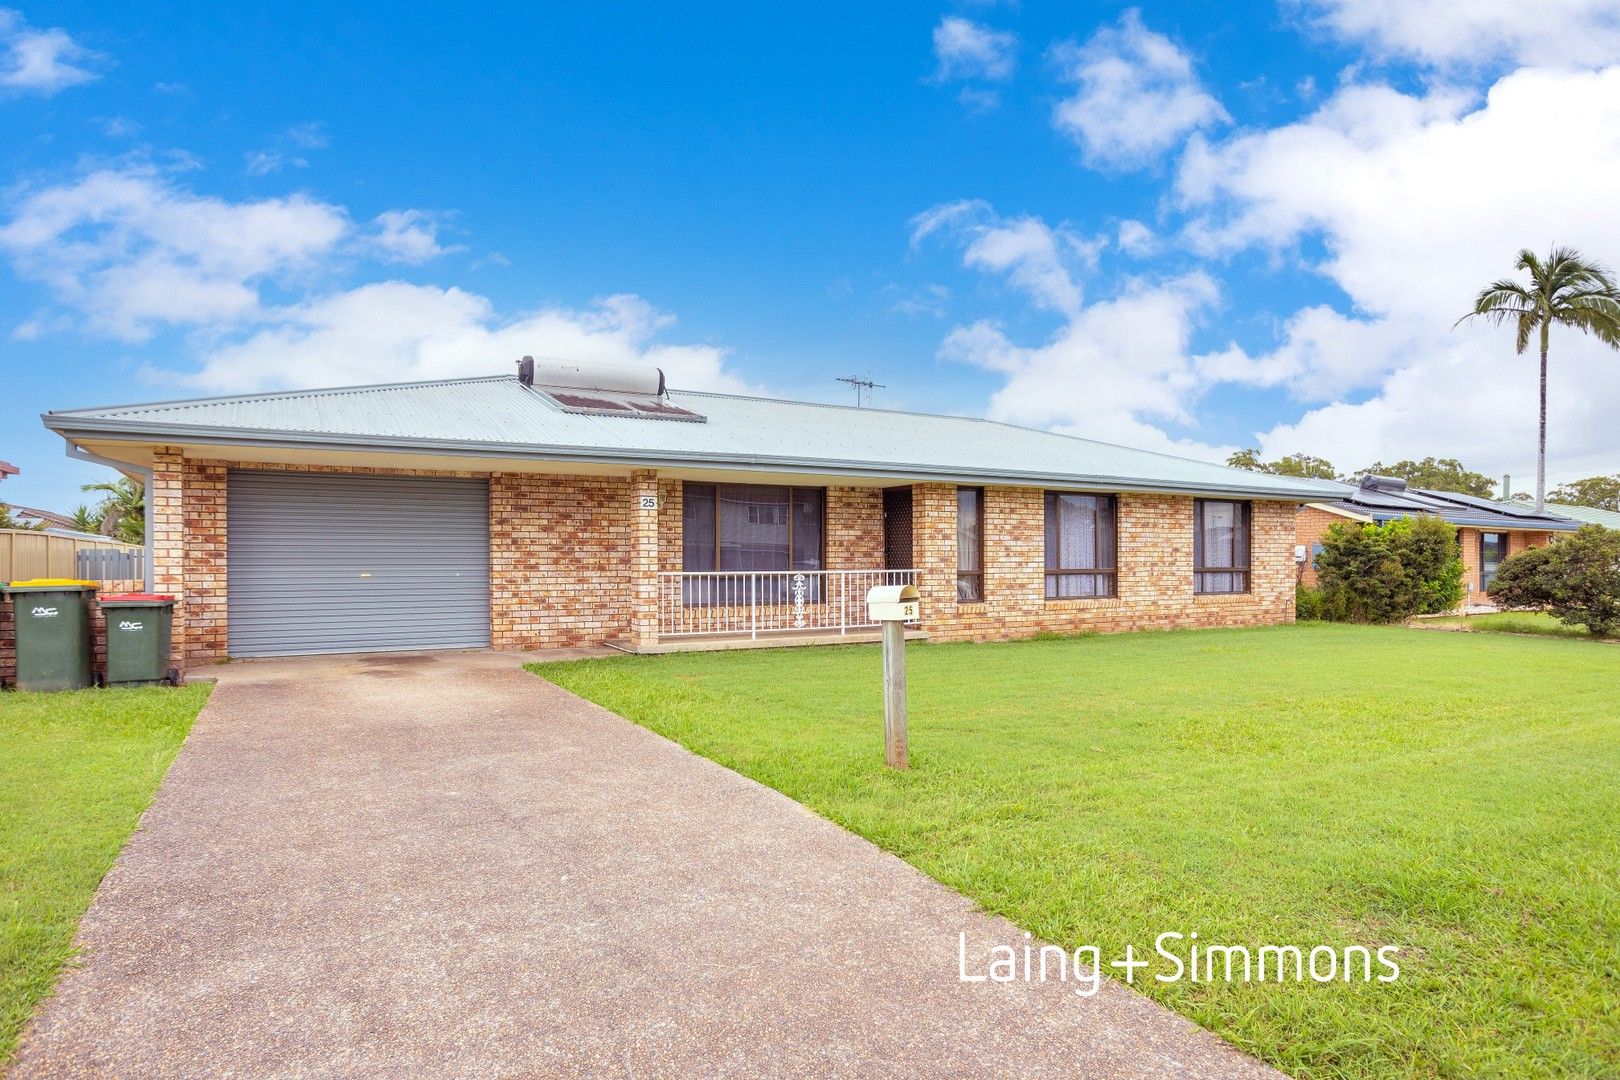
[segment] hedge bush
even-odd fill
[[[1417,614],[1436,614],[1451,610],[1461,603],[1463,570],[1455,527],[1439,518],[1424,516],[1393,520],[1383,524],[1339,522],[1328,529],[1316,565],[1321,591],[1321,618],[1337,621],[1380,623],[1396,622]]]
[[[1512,609],[1545,609],[1568,625],[1583,626],[1595,636],[1620,636],[1620,532],[1592,524],[1548,546],[1526,550],[1503,561],[1489,587],[1489,595],[1501,606]]]
[[[1317,621],[1324,619],[1324,597],[1321,590],[1301,583],[1296,583],[1296,621]]]

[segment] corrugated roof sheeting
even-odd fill
[[[1491,529],[1510,529],[1552,531],[1573,531],[1579,525],[1555,511],[1538,515],[1531,505],[1509,502],[1498,502],[1460,493],[1411,488],[1399,491],[1371,489],[1361,486],[1349,497],[1333,503],[1335,507],[1381,521],[1420,514],[1437,516],[1455,525]]]
[[[509,377],[486,377],[411,384],[290,392],[47,413],[46,424],[58,430],[115,428],[135,434],[181,428],[230,433],[295,433],[340,443],[350,437],[586,452],[598,449],[618,456],[677,457],[697,462],[798,461],[830,467],[888,468],[901,475],[918,470],[966,475],[1110,477],[1172,486],[1273,493],[1280,497],[1323,500],[1348,492],[1346,485],[1246,472],[1219,465],[979,419],[671,390],[669,401],[708,418],[704,423],[677,423],[631,417],[585,415],[563,411]]]
[[[1553,503],[1548,505],[1552,511],[1582,523],[1601,525],[1611,529],[1620,530],[1620,512],[1597,508],[1558,503]]]

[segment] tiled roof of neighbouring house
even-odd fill
[[[0,478],[12,475],[18,475],[20,471],[16,466],[4,461],[0,461]]]
[[[73,522],[72,518],[56,512],[10,504],[10,508],[18,518],[36,520],[55,527],[67,528],[72,526]]]
[[[1366,475],[1348,497],[1326,504],[1330,508],[1379,522],[1418,515],[1437,516],[1455,525],[1481,528],[1547,531],[1575,531],[1580,523],[1551,510],[1539,514],[1528,503],[1495,501],[1459,493],[1408,487],[1403,479]]]
[[[671,468],[721,468],[956,482],[1048,484],[1125,490],[1208,493],[1318,501],[1341,497],[1350,489],[1336,482],[1273,476],[983,419],[809,403],[748,396],[671,390],[666,402],[700,415],[697,422],[573,411],[560,407],[543,386],[527,387],[508,376],[262,394],[53,412],[43,416],[47,426],[68,436],[371,450],[385,449]]]

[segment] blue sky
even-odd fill
[[[1450,326],[1482,283],[1509,272],[1518,247],[1566,243],[1620,261],[1620,227],[1610,209],[1620,170],[1620,2],[1596,0],[1454,10],[1441,0],[1283,0],[1279,3],[829,5],[788,19],[768,6],[570,5],[483,11],[278,5],[273,13],[187,4],[25,6],[0,16],[0,457],[23,468],[2,490],[7,502],[69,510],[96,469],[69,461],[36,419],[47,408],[236,391],[506,371],[521,353],[661,363],[675,384],[847,401],[836,376],[871,373],[882,405],[977,414],[1214,459],[1238,445],[1326,454],[1344,470],[1398,457],[1448,453],[1492,473],[1533,471],[1534,371],[1498,333]],[[1620,470],[1609,421],[1620,402],[1620,364],[1587,342],[1555,341],[1553,479]],[[1564,165],[1554,191],[1540,161]]]

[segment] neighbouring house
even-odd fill
[[[1550,508],[1558,515],[1572,519],[1583,524],[1595,524],[1620,531],[1620,512],[1599,508],[1560,503],[1550,503]]]
[[[993,640],[1056,632],[1285,623],[1293,619],[1295,509],[1342,497],[1345,484],[1271,476],[981,419],[670,390],[657,369],[524,362],[518,375],[274,393],[51,412],[42,417],[76,455],[146,477],[152,589],[178,595],[177,655],[192,666],[230,656],[452,647],[536,648],[612,644],[632,651],[870,635],[864,597],[874,584],[916,583],[923,598],[917,632],[936,640]]]
[[[52,511],[10,504],[11,514],[29,528],[41,528],[70,529],[74,523],[72,518]]]
[[[1490,606],[1486,591],[1502,561],[1514,553],[1548,544],[1554,535],[1578,530],[1580,523],[1553,511],[1537,513],[1529,503],[1493,501],[1464,494],[1409,487],[1406,481],[1395,477],[1364,475],[1344,497],[1330,502],[1313,502],[1301,507],[1296,519],[1296,539],[1301,581],[1313,586],[1317,583],[1315,560],[1328,527],[1343,521],[1381,523],[1395,519],[1420,515],[1436,516],[1456,526],[1464,569],[1464,609]]]

